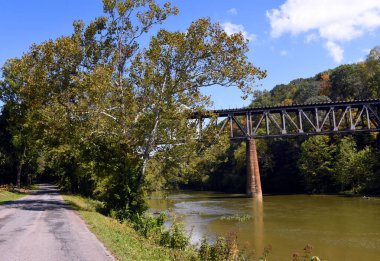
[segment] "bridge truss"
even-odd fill
[[[231,139],[249,139],[279,137],[288,137],[304,135],[335,134],[342,133],[365,132],[376,132],[380,131],[380,98],[373,100],[368,100],[348,101],[325,103],[282,106],[248,108],[216,110],[210,111],[206,114],[194,113],[191,118],[196,120],[200,133],[202,130],[202,126],[206,118],[214,118],[218,129],[218,136],[227,131]]]

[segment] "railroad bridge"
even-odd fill
[[[343,133],[376,132],[380,132],[380,99],[366,100],[340,101],[335,102],[306,104],[294,104],[286,106],[279,106],[257,107],[233,109],[211,110],[204,113],[193,113],[190,118],[196,120],[199,131],[201,133],[205,119],[214,118],[218,129],[218,136],[227,131],[231,140],[246,140],[247,176],[247,185],[246,192],[248,196],[262,198],[262,193],[258,160],[255,139],[263,138],[292,137],[304,135],[331,135]]]

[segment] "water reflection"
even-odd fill
[[[252,199],[253,209],[253,214],[252,212],[253,219],[253,223],[254,227],[253,231],[254,235],[254,245],[257,253],[261,253],[259,252],[264,249],[264,221],[263,214],[264,216],[263,209],[263,200],[259,198],[254,198]]]

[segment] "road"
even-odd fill
[[[34,260],[43,261],[60,261],[89,260],[93,261],[114,260],[114,259],[97,238],[89,231],[84,222],[63,200],[56,187],[46,184],[41,184],[37,191],[23,198],[8,204],[0,206],[0,261]]]

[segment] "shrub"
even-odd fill
[[[198,251],[198,255],[200,260],[209,261],[239,261],[252,260],[251,256],[243,250],[239,251],[237,241],[237,237],[236,233],[231,233],[226,236],[228,237],[223,237],[219,236],[214,244],[210,244],[206,236],[202,238],[201,244]]]
[[[161,235],[160,244],[167,247],[173,248],[184,249],[189,246],[190,242],[190,236],[188,236],[185,230],[183,223],[181,223],[174,221],[172,225],[169,229],[170,230],[165,230]]]
[[[145,237],[147,238],[151,238],[156,235],[161,235],[163,232],[164,228],[164,224],[167,219],[167,215],[163,212],[158,216],[154,216],[146,214],[147,215],[141,215],[137,214],[132,217],[131,219],[133,226],[133,228]]]
[[[157,216],[154,216],[149,214],[141,215],[137,214],[133,216],[130,220],[133,224],[133,228],[146,238],[150,238],[156,241],[161,245],[166,247],[180,249],[184,249],[190,245],[190,236],[188,236],[185,230],[183,223],[177,222],[174,217],[173,223],[169,229],[165,229],[164,226],[165,221],[167,221],[167,216],[164,212]]]

